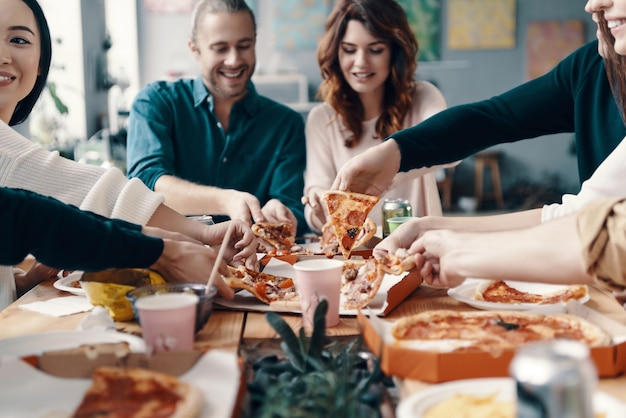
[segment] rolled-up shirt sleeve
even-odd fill
[[[588,273],[602,279],[607,279],[618,284],[626,285],[626,198],[613,198],[598,200],[587,204],[578,215],[577,222],[578,232],[582,246],[582,255],[585,268]]]

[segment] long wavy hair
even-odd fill
[[[39,63],[39,72],[34,87],[26,97],[19,101],[9,122],[10,126],[16,125],[26,120],[40,96],[46,85],[51,63],[52,47],[50,32],[47,20],[40,6],[36,0],[23,0],[33,12],[40,34],[40,39],[41,43],[40,48],[41,51]]]
[[[599,19],[598,24],[607,47],[604,48],[603,57],[608,78],[614,97],[621,112],[622,120],[626,123],[626,57],[619,54],[614,50],[615,38],[611,33],[604,15],[604,11],[600,11],[598,14]]]
[[[349,148],[355,146],[362,136],[362,124],[364,117],[364,109],[357,93],[352,89],[343,76],[339,62],[339,49],[349,21],[354,20],[362,23],[370,34],[390,44],[391,53],[390,72],[384,86],[383,111],[376,123],[375,131],[378,138],[384,138],[402,129],[404,119],[412,106],[415,83],[414,74],[417,67],[418,42],[409,25],[405,12],[395,0],[339,0],[325,23],[325,32],[318,45],[317,56],[322,78],[322,82],[318,90],[318,97],[332,106],[337,115],[352,135],[345,140],[345,146]]]

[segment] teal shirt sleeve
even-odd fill
[[[28,254],[32,254],[41,262],[52,267],[67,269],[94,271],[110,268],[148,267],[156,262],[163,250],[163,243],[161,239],[146,236],[141,233],[141,226],[119,220],[109,219],[65,204],[55,199],[24,190],[5,188],[0,188],[0,234],[3,238],[0,242],[0,265],[15,265],[24,259]]]

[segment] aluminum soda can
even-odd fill
[[[211,215],[188,215],[187,217],[188,219],[198,221],[203,223],[206,225],[215,225],[215,223]]]
[[[593,393],[597,384],[597,371],[589,356],[589,347],[581,342],[564,340],[545,341],[532,343],[519,348],[510,366],[510,372],[515,381],[517,396],[517,418],[590,418],[594,417],[592,402]]]
[[[408,217],[412,216],[412,208],[410,203],[408,200],[400,199],[384,199],[382,207],[382,233],[383,239],[389,235],[389,226],[386,219],[397,217]]]

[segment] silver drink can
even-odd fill
[[[597,371],[589,356],[589,346],[576,341],[563,339],[559,340],[531,343],[518,349],[516,354],[510,366],[510,372],[515,381],[517,396],[517,418],[589,418],[593,417],[592,397],[597,383]]]
[[[188,219],[198,221],[203,223],[206,225],[215,225],[215,224],[211,215],[188,215],[187,217]]]
[[[410,203],[408,200],[400,199],[384,199],[382,207],[382,233],[383,239],[389,235],[389,226],[386,219],[397,217],[408,217],[412,216],[412,208]]]

